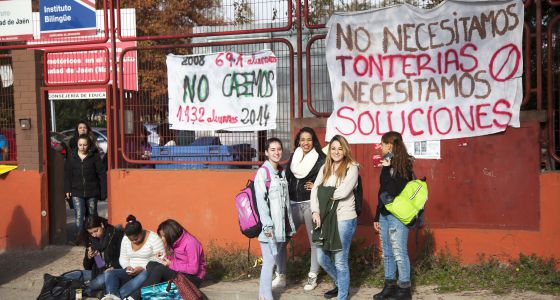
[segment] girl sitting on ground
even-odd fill
[[[125,233],[121,245],[119,263],[123,269],[116,269],[106,272],[105,284],[107,295],[101,300],[111,300],[125,298],[131,295],[139,289],[147,278],[148,274],[146,271],[146,267],[149,261],[156,260],[157,254],[163,251],[164,247],[162,241],[156,233],[143,229],[141,224],[133,215],[129,215],[126,220]],[[135,299],[134,296],[127,299]]]
[[[160,224],[157,231],[163,242],[165,249],[165,253],[162,252],[158,257],[158,261],[152,261],[147,264],[148,279],[144,282],[143,286],[147,286],[174,279],[179,272],[185,275],[196,287],[200,287],[206,273],[206,265],[204,253],[201,243],[182,226],[176,221],[172,219],[168,219]],[[139,299],[139,293],[135,293],[133,299]]]
[[[79,280],[82,274],[83,282],[89,282],[84,292],[86,296],[96,296],[101,292],[102,294],[105,286],[105,272],[108,271],[121,268],[119,261],[121,243],[123,236],[123,232],[121,228],[117,228],[112,225],[108,224],[107,220],[96,215],[91,215],[85,218],[84,227],[88,234],[86,242],[85,253],[83,261],[84,270],[67,273],[65,277],[71,279]]]

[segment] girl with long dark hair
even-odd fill
[[[206,264],[203,249],[201,243],[180,224],[171,218],[159,224],[157,231],[164,244],[165,252],[158,254],[158,261],[153,261],[149,262],[146,268],[149,276],[142,286],[147,286],[174,279],[178,273],[184,274],[195,286],[199,287],[204,279],[206,272]],[[138,293],[132,297],[139,300]]]
[[[311,263],[307,282],[304,287],[304,291],[312,291],[317,285],[317,276],[320,268],[317,259],[316,245],[312,243],[311,233],[313,229],[312,218],[310,206],[311,192],[317,175],[325,160],[325,155],[322,150],[319,140],[314,130],[308,127],[303,127],[297,134],[294,141],[294,152],[290,158],[285,172],[288,186],[292,213],[296,230],[300,225],[305,224],[307,235],[310,242],[311,255],[310,257]],[[272,284],[272,288],[286,286],[285,273],[285,261],[282,261],[277,271],[277,275]]]
[[[117,228],[107,222],[107,220],[96,215],[91,215],[85,218],[84,227],[87,234],[87,239],[85,243],[85,252],[83,260],[84,270],[67,273],[65,277],[78,280],[81,276],[83,281],[88,283],[84,292],[86,296],[96,296],[98,291],[103,293],[105,285],[105,272],[121,268],[119,261],[121,243],[123,236],[122,228]]]
[[[372,297],[377,300],[385,299],[400,300],[407,300],[411,298],[410,263],[407,249],[408,234],[409,230],[408,227],[386,210],[381,198],[381,194],[387,194],[393,198],[399,195],[409,181],[413,179],[413,157],[409,155],[400,133],[392,131],[384,134],[381,139],[381,148],[383,157],[382,164],[383,165],[380,176],[380,186],[378,196],[378,202],[374,225],[375,230],[380,233],[383,254],[385,283],[382,291]]]
[[[107,197],[106,180],[106,167],[99,155],[91,151],[91,141],[88,135],[83,134],[78,137],[77,144],[77,149],[70,153],[65,163],[65,192],[67,198],[72,198],[75,211],[77,234],[75,242],[79,244],[81,243],[84,219],[86,214],[85,210],[88,209],[88,215],[97,215],[97,203],[99,199],[104,199]]]

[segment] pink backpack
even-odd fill
[[[253,238],[258,236],[262,229],[262,224],[260,221],[256,200],[256,195],[254,185],[254,180],[248,180],[246,186],[235,196],[235,203],[238,214],[239,225],[242,233],[249,238]],[[270,188],[271,180],[270,172],[267,167],[262,166],[266,172],[267,178],[265,183],[267,191],[265,198],[268,204],[268,189]]]

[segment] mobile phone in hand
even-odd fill
[[[94,256],[94,260],[95,262],[97,267],[100,268],[104,267],[105,265],[105,263],[101,256],[101,255],[98,254]]]
[[[382,160],[391,160],[393,158],[394,154],[391,152],[386,153],[384,156],[383,154]]]

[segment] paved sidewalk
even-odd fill
[[[83,256],[83,247],[50,246],[42,250],[27,250],[11,251],[0,253],[0,299],[7,300],[36,299],[42,286],[44,273],[49,273],[57,275],[69,270],[80,269]],[[416,289],[413,299],[439,300],[443,299],[462,300],[504,299],[508,300],[519,299],[540,299],[545,300],[560,299],[560,297],[530,293],[516,293],[505,295],[494,295],[485,291],[475,291],[447,294],[436,294],[434,286],[421,286]],[[222,300],[237,299],[241,300],[252,299],[257,299],[258,279],[244,281],[211,283],[205,284],[202,290],[212,300],[217,299]],[[323,283],[315,290],[310,293],[304,292],[300,284],[293,284],[275,294],[275,299],[286,300],[300,300],[323,299],[322,294],[331,287],[327,284]],[[351,290],[351,299],[358,300],[372,299],[372,295],[378,292],[378,288],[360,288]]]

